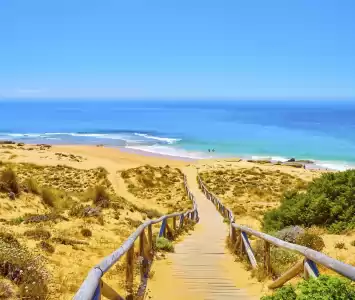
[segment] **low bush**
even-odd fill
[[[0,299],[8,299],[12,298],[15,294],[15,292],[12,287],[10,283],[5,281],[6,280],[1,280],[0,283]]]
[[[106,187],[101,186],[97,186],[94,188],[93,199],[93,203],[97,206],[101,206],[99,207],[105,208],[109,207],[110,203],[110,197],[105,188]]]
[[[42,191],[42,199],[44,203],[48,206],[53,207],[55,206],[56,199],[56,195],[53,190],[52,190],[48,188],[44,188]]]
[[[270,296],[266,296],[261,298],[263,300],[322,300],[326,299],[337,300],[348,300],[355,299],[355,288],[350,281],[340,278],[332,276],[321,275],[317,278],[314,278],[300,282],[297,286],[294,287],[290,285],[285,286],[277,290],[274,294]]]
[[[346,249],[345,243],[343,242],[336,242],[334,247],[337,249]]]
[[[55,247],[49,243],[45,241],[41,241],[37,246],[48,253],[54,253],[55,251]]]
[[[311,227],[312,225],[325,226],[330,232],[337,233],[355,228],[355,203],[353,200],[355,196],[355,170],[348,170],[348,171],[333,173],[326,173],[308,185],[305,193],[294,191],[285,193],[279,208],[273,209],[265,214],[263,224],[265,232],[276,231],[288,226],[299,225],[306,227]]]
[[[51,233],[48,231],[44,229],[40,228],[35,228],[37,229],[29,230],[25,231],[24,234],[27,237],[37,240],[46,240],[50,238],[51,237]]]
[[[2,172],[0,176],[0,191],[5,192],[12,192],[16,194],[20,193],[20,189],[16,173],[11,169],[10,168],[3,171]]]
[[[297,237],[296,242],[298,244],[312,249],[318,251],[322,251],[325,246],[323,239],[319,236],[315,234],[309,233],[305,232],[307,233],[302,234]]]
[[[30,178],[25,181],[25,186],[27,187],[28,191],[34,194],[39,195],[41,194],[40,188],[39,188],[38,184],[35,179],[31,178]]]
[[[158,237],[156,240],[156,249],[159,250],[169,252],[174,252],[174,246],[171,241],[163,237]]]
[[[81,230],[81,234],[85,237],[91,237],[92,235],[92,231],[90,229],[84,228],[82,229]]]

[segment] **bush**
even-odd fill
[[[81,234],[85,237],[91,237],[92,235],[92,231],[90,229],[84,228],[82,229],[81,230]]]
[[[343,242],[336,242],[334,247],[337,249],[346,249],[345,243]]]
[[[110,198],[109,195],[106,190],[103,186],[96,186],[94,190],[93,201],[94,204],[103,208],[105,208],[109,207],[110,202]]]
[[[348,171],[333,173],[327,173],[323,175],[309,184],[305,193],[294,191],[285,193],[279,208],[271,210],[265,214],[263,223],[265,231],[277,231],[287,226],[302,225],[309,228],[313,225],[326,226],[332,233],[339,233],[347,229],[355,228],[355,203],[353,200],[355,196],[355,170],[348,170]]]
[[[163,251],[170,252],[174,252],[174,247],[172,243],[172,242],[167,239],[163,237],[158,237],[156,240],[156,249]]]
[[[15,294],[15,292],[12,287],[10,283],[7,282],[2,280],[1,282],[0,280],[0,299],[8,299],[12,298]]]
[[[56,200],[56,196],[54,192],[50,189],[46,188],[42,190],[42,199],[45,204],[51,207],[54,207],[55,205]]]
[[[315,234],[309,233],[305,233],[303,234],[298,236],[296,240],[296,243],[303,246],[310,248],[317,251],[322,251],[325,246],[323,239],[319,236]]]
[[[39,228],[32,230],[28,230],[24,232],[24,235],[30,238],[37,240],[46,240],[50,238],[51,237],[51,233],[44,229]]]
[[[48,278],[48,274],[44,266],[44,262],[40,257],[36,257],[25,248],[19,245],[10,244],[0,240],[0,275],[13,282],[19,286],[19,299],[32,299],[43,300],[48,299],[47,296],[48,291],[47,286]]]
[[[34,193],[32,194],[40,195],[40,189],[36,181],[34,180],[36,179],[31,178],[26,180],[25,184],[29,192]]]
[[[6,169],[1,173],[0,180],[0,191],[5,192],[12,192],[16,194],[18,194],[20,191],[18,180],[15,172],[11,169]]]
[[[317,278],[312,278],[308,280],[303,281],[295,287],[290,286],[286,286],[279,289],[271,296],[262,297],[261,300],[287,300],[291,299],[298,300],[322,300],[326,299],[337,300],[348,300],[355,299],[355,288],[349,280],[344,279],[332,276],[321,275]]]
[[[54,253],[55,251],[55,247],[47,242],[45,241],[41,241],[37,246],[42,249],[48,253]]]

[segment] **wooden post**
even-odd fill
[[[160,227],[159,237],[165,237],[166,235],[166,224],[167,220],[165,218],[162,222],[161,229]]]
[[[241,231],[240,231],[240,240],[241,240],[239,252],[240,256],[243,256],[244,252],[244,246],[242,234],[244,233]]]
[[[92,300],[101,300],[101,286],[102,282],[101,279],[97,287],[93,296]]]
[[[319,276],[319,272],[317,267],[315,263],[313,261],[306,258],[304,261],[304,267],[305,279],[308,279],[309,277],[316,278]]]
[[[145,234],[143,229],[140,235],[139,242],[139,255],[142,260],[141,262],[140,269],[141,280],[143,280],[144,277],[146,272],[146,262],[147,258],[145,257],[144,248],[144,238]]]
[[[126,266],[126,289],[127,295],[126,299],[129,300],[133,300],[133,289],[134,269],[134,245],[132,245],[132,247],[127,251],[126,256],[127,265]]]
[[[173,229],[175,233],[176,231],[176,216],[174,216],[173,219]]]
[[[270,243],[266,241],[264,241],[264,269],[266,274],[269,275],[271,274],[272,270],[271,265],[270,248]]]
[[[236,242],[236,233],[235,228],[232,226],[232,222],[230,225],[230,242],[232,246],[234,246]]]
[[[296,276],[303,271],[304,266],[302,265],[304,264],[303,260],[302,260],[295,265],[280,277],[268,286],[270,289],[274,289],[280,287],[285,283]]]
[[[184,223],[184,216],[182,213],[180,216],[180,224],[179,225],[180,229],[183,227]]]
[[[148,225],[148,237],[149,249],[151,253],[153,250],[153,240],[152,229],[152,225],[150,225],[152,224]]]

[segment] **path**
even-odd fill
[[[154,274],[148,285],[147,299],[202,299],[206,300],[219,299],[240,299],[244,300],[259,299],[259,297],[254,297],[248,295],[252,294],[259,294],[261,288],[256,285],[254,280],[250,280],[248,273],[241,265],[235,262],[232,256],[225,247],[225,241],[228,234],[228,226],[224,223],[222,218],[217,212],[212,203],[208,201],[199,189],[196,179],[197,172],[195,168],[189,167],[184,170],[189,186],[196,199],[199,212],[200,220],[195,229],[191,234],[175,245],[175,253],[169,254],[167,260],[154,262],[153,267]],[[255,289],[259,289],[258,293]]]

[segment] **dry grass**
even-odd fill
[[[225,169],[210,170],[200,173],[202,179],[210,190],[220,198],[233,212],[239,218],[248,216],[254,219],[259,220],[259,224],[265,212],[277,206],[283,193],[286,191],[294,188],[303,189],[307,186],[307,182],[295,176],[276,170],[273,171],[257,167],[251,167],[253,168]]]

